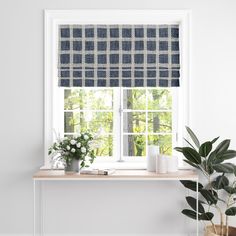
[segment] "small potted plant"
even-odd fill
[[[229,227],[229,216],[236,216],[236,209],[235,205],[236,201],[236,166],[228,161],[230,159],[236,157],[236,150],[229,150],[230,140],[228,139],[221,141],[214,149],[213,146],[219,137],[201,144],[192,130],[188,127],[186,127],[187,131],[190,136],[193,143],[192,143],[185,139],[189,146],[185,147],[176,147],[175,150],[182,153],[185,158],[184,161],[199,171],[205,178],[205,184],[201,183],[198,184],[198,192],[200,199],[197,203],[196,199],[191,196],[187,196],[186,200],[191,209],[184,209],[181,213],[195,220],[197,219],[197,205],[198,203],[198,220],[210,222],[210,225],[205,227],[205,236],[236,236],[236,227]],[[197,190],[196,185],[197,183],[193,181],[180,181],[186,188],[196,192]],[[220,224],[215,224],[213,219],[216,214],[219,214]]]
[[[80,169],[86,166],[87,167],[88,165],[87,160],[87,158],[90,163],[93,163],[94,159],[95,159],[94,148],[96,148],[96,141],[90,133],[86,132],[87,133],[83,133],[72,136],[66,137],[62,139],[58,138],[49,149],[48,154],[51,155],[52,159],[52,166],[58,166],[58,163],[62,163],[64,165],[66,174],[67,173],[72,173],[76,172],[79,173]]]

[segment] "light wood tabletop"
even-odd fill
[[[64,170],[40,170],[34,174],[33,177],[34,180],[197,180],[198,176],[196,172],[192,170],[180,170],[174,173],[160,174],[153,172],[149,172],[145,170],[116,170],[113,174],[109,175],[99,175],[77,174],[65,174]]]

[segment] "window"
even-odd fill
[[[190,12],[186,10],[178,10],[174,11],[162,10],[154,10],[150,11],[146,10],[45,10],[45,97],[44,101],[45,107],[44,139],[45,153],[45,165],[49,166],[49,161],[47,153],[48,148],[52,143],[55,138],[53,130],[63,135],[71,135],[81,129],[93,129],[93,131],[100,131],[103,137],[103,146],[97,151],[99,158],[96,160],[107,161],[133,161],[137,162],[145,160],[148,144],[156,144],[160,145],[162,153],[176,155],[172,150],[177,145],[182,145],[182,140],[184,129],[184,125],[188,125],[188,87],[190,60],[189,40],[190,36],[189,30]],[[58,88],[58,79],[57,62],[58,48],[57,40],[58,34],[57,30],[59,24],[173,24],[180,24],[181,75],[181,87],[168,89],[156,88],[129,89],[121,88],[92,88],[70,89]]]
[[[145,161],[148,145],[159,145],[161,154],[172,155],[172,147],[176,146],[177,130],[179,120],[177,110],[177,93],[176,89],[170,88],[71,88],[58,88],[57,98],[55,99],[57,107],[56,114],[62,114],[55,117],[55,124],[58,124],[53,128],[62,136],[69,136],[81,132],[89,131],[93,133],[100,133],[101,141],[101,147],[96,149],[97,161],[119,161],[140,162]]]

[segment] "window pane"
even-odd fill
[[[111,89],[94,89],[90,90],[84,89],[65,89],[64,98],[64,109],[67,110],[72,110],[77,109],[84,110],[82,109],[102,110],[100,109],[107,110],[112,110],[113,108],[113,90]]]
[[[123,128],[124,132],[129,133],[136,133],[145,132],[146,128],[146,119],[145,112],[124,112],[123,115]]]
[[[160,148],[160,153],[162,154],[171,155],[172,153],[172,135],[149,135],[148,138],[148,145],[158,145]]]
[[[154,133],[163,132],[171,132],[172,130],[172,113],[170,112],[149,112],[148,115],[148,132]]]
[[[64,131],[65,133],[78,132],[84,132],[89,131],[95,133],[101,128],[107,133],[112,133],[113,131],[113,113],[111,112],[95,112],[90,111],[86,112],[65,112],[64,127]]]
[[[145,110],[146,108],[146,90],[144,89],[124,89],[123,92],[123,107],[124,109],[141,110]]]
[[[123,138],[123,152],[124,156],[146,156],[146,137],[143,135],[124,135]]]
[[[109,136],[102,136],[100,140],[99,139],[99,144],[101,141],[101,146],[99,148],[95,149],[95,155],[98,156],[113,156],[113,139],[111,135],[107,135]]]
[[[148,89],[148,109],[151,110],[164,110],[171,109],[172,107],[172,100],[171,91],[167,89],[162,89],[158,88],[160,89]]]

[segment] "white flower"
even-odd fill
[[[66,147],[67,150],[70,150],[70,146],[68,144]]]
[[[82,153],[86,153],[86,148],[84,147],[82,147],[81,150]]]
[[[74,145],[76,144],[76,141],[72,139],[70,142],[73,146]]]
[[[78,137],[81,137],[81,134],[79,133],[75,135]]]
[[[81,143],[80,142],[76,144],[77,148],[80,148],[81,147]]]
[[[84,135],[84,139],[87,140],[89,139],[88,135]]]
[[[75,153],[76,150],[73,148],[71,150],[72,153]]]

